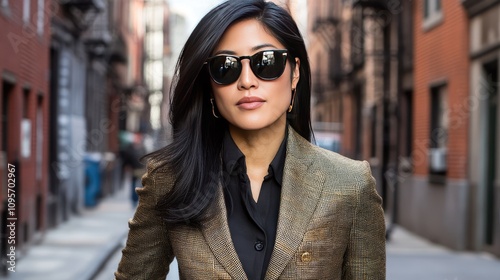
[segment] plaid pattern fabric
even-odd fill
[[[277,232],[276,242],[265,279],[385,279],[385,227],[381,199],[375,189],[375,184],[368,163],[351,160],[332,152],[321,149],[310,144],[289,127],[289,132]],[[120,264],[115,275],[116,279],[164,279],[174,255],[178,262],[181,279],[247,279],[231,240],[226,217],[226,209],[221,188],[216,196],[215,215],[211,215],[200,230],[184,226],[168,228],[155,213],[154,207],[160,198],[172,187],[173,174],[164,168],[150,173],[155,163],[151,163],[143,180],[143,188],[138,189],[139,205],[134,216],[129,222],[130,231]]]

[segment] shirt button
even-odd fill
[[[259,241],[256,241],[254,245],[255,250],[258,251],[262,251],[264,249],[264,245],[263,242]]]

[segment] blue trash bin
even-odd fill
[[[85,207],[93,207],[97,205],[97,197],[100,192],[101,182],[100,165],[100,161],[98,157],[94,156],[85,156],[84,160],[85,164]]]

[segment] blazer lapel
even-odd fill
[[[204,224],[202,228],[202,232],[207,243],[215,257],[222,265],[231,276],[234,279],[247,279],[247,278],[232,241],[226,217],[227,213],[221,185],[219,185],[215,200],[216,205],[213,213]]]
[[[299,136],[290,126],[287,147],[287,152],[284,169],[282,190],[275,246],[271,258],[270,263],[267,270],[265,279],[277,279],[281,274],[286,266],[290,261],[301,243],[305,232],[312,216],[315,210],[321,194],[325,177],[322,171],[314,165],[314,161],[310,154],[310,144]]]

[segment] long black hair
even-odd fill
[[[301,136],[310,141],[311,134],[310,113],[310,68],[304,41],[296,24],[290,14],[284,9],[271,2],[260,0],[234,1],[230,0],[219,5],[202,18],[188,39],[179,57],[171,89],[172,94],[170,117],[173,133],[173,143],[149,155],[148,159],[158,163],[156,167],[165,166],[176,178],[171,190],[158,205],[158,209],[166,222],[171,224],[186,223],[198,226],[204,218],[203,214],[214,199],[220,181],[222,140],[228,125],[225,120],[213,118],[210,100],[212,90],[209,75],[204,63],[211,55],[228,27],[236,22],[246,19],[257,19],[288,51],[290,60],[294,65],[296,57],[300,59],[300,78],[296,88],[294,107],[287,117],[287,121]]]

